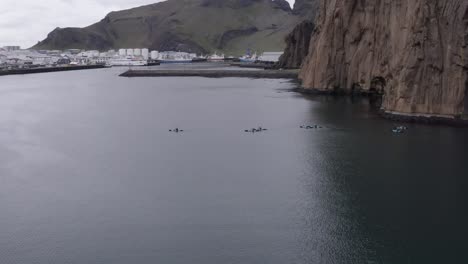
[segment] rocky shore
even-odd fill
[[[374,92],[366,91],[361,91],[352,93],[349,91],[341,89],[337,90],[331,90],[313,89],[300,87],[294,90],[295,92],[307,95],[326,96],[330,96],[334,97],[341,96],[363,98],[368,98],[370,101],[372,106],[377,110],[379,109],[379,113],[383,118],[399,122],[414,123],[419,123],[433,125],[445,125],[459,127],[468,127],[468,115],[460,115],[456,116],[450,115],[426,114],[410,114],[392,111],[386,111],[381,108],[383,97],[382,95]]]
[[[414,114],[410,114],[381,110],[380,113],[384,118],[400,122],[417,123],[421,123],[435,125],[446,125],[453,126],[468,127],[468,116],[434,115]]]

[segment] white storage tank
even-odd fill
[[[136,56],[141,56],[141,49],[134,49],[133,53],[135,57]]]
[[[123,57],[127,55],[126,52],[126,50],[124,49],[119,49],[119,56],[123,56]]]
[[[143,49],[142,50],[142,54],[143,58],[147,60],[149,57],[149,50],[145,48]]]
[[[133,56],[134,54],[134,53],[133,49],[127,49],[127,56]]]
[[[159,52],[157,51],[151,51],[151,59],[155,60],[159,58]]]
[[[279,60],[279,59],[283,53],[284,52],[264,52],[258,59],[259,61],[266,62],[278,62]]]

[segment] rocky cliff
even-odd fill
[[[310,51],[299,74],[304,87],[327,91],[342,89],[348,92],[357,91],[375,91],[383,94],[382,109],[390,113],[429,116],[456,117],[468,114],[468,0],[321,0],[320,15],[316,21],[317,27],[310,44]]]
[[[284,53],[281,57],[280,60],[276,66],[279,68],[292,68],[296,69],[301,67],[303,60],[308,56],[310,41],[314,27],[313,21],[318,13],[319,7],[319,0],[296,0],[293,9],[293,13],[304,19],[303,21],[294,28],[290,34],[288,34],[285,40],[286,46]]]
[[[41,41],[33,49],[67,49],[71,48],[104,50],[114,48],[146,47],[161,51],[172,50],[202,53],[208,53],[216,51],[231,54],[243,54],[249,48],[258,52],[282,50],[285,46],[284,38],[297,24],[303,20],[302,13],[294,13],[286,0],[169,0],[163,2],[108,14],[102,21],[85,28],[59,28],[50,33],[45,40]],[[317,0],[301,0],[315,2]]]
[[[286,37],[286,42],[287,46],[277,65],[278,68],[295,69],[300,68],[304,59],[308,56],[311,37],[314,29],[314,22],[306,20],[301,23],[295,27],[293,31]]]

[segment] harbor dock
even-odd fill
[[[199,77],[216,78],[235,77],[254,78],[277,79],[298,79],[298,70],[190,70],[186,69],[184,70],[129,70],[125,72],[120,75],[122,77]]]
[[[18,69],[6,70],[0,71],[0,76],[7,75],[17,75],[28,74],[41,73],[54,72],[69,71],[80,70],[95,69],[106,68],[106,66],[104,65],[80,65],[76,66],[72,66],[50,67],[31,68],[25,69]]]

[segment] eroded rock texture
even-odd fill
[[[296,26],[292,32],[286,37],[286,42],[287,46],[284,53],[281,57],[278,63],[278,68],[292,68],[296,69],[300,67],[304,59],[308,55],[311,37],[314,29],[314,23],[311,21],[304,21]]]
[[[408,114],[437,115],[453,117],[468,113],[468,71],[468,0],[321,0],[320,14],[316,22],[317,27],[310,44],[310,52],[301,70],[300,77],[305,88],[313,88],[325,91],[343,89],[349,92],[374,90],[384,93],[382,107],[384,111]]]

